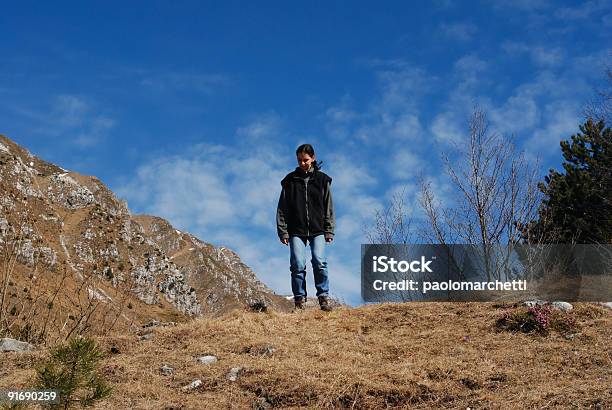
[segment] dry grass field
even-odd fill
[[[152,339],[142,341],[137,335],[97,339],[106,356],[101,365],[103,373],[114,387],[112,396],[95,407],[101,409],[112,409],[323,408],[404,408],[427,409],[431,408],[484,409],[547,408],[612,409],[612,313],[599,305],[576,302],[573,310],[562,314],[574,319],[577,327],[570,332],[551,331],[546,335],[507,332],[496,327],[496,321],[513,308],[509,303],[406,303],[372,305],[355,308],[339,308],[328,314],[316,309],[293,313],[235,311],[214,319],[202,319],[174,326],[154,328]],[[38,352],[0,355],[0,388],[28,386],[35,374],[34,365],[48,353]],[[211,364],[199,364],[196,359],[204,355],[215,355],[219,361]],[[203,383],[195,389],[185,392],[183,388],[197,378]],[[160,368],[164,363],[175,369],[171,375],[161,375]],[[234,381],[228,379],[228,372],[235,367],[241,368]]]

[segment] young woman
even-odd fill
[[[303,144],[297,148],[296,152],[298,167],[286,176],[281,182],[282,188],[277,209],[277,230],[280,242],[290,247],[290,265],[292,290],[296,309],[303,309],[307,297],[306,286],[306,245],[310,244],[315,285],[320,308],[325,311],[332,311],[328,297],[329,289],[327,262],[325,254],[325,244],[333,241],[335,222],[331,192],[331,177],[320,171],[321,163],[317,161],[313,147],[309,144]]]

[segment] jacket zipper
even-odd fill
[[[306,209],[307,227],[307,234],[308,238],[310,236],[309,231],[309,223],[308,204],[308,179],[305,179],[305,187]]]

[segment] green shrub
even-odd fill
[[[93,339],[78,337],[73,339],[66,345],[60,345],[52,350],[50,358],[37,369],[37,377],[36,388],[59,391],[60,404],[52,407],[57,408],[67,408],[72,404],[78,403],[82,406],[89,406],[100,400],[110,396],[111,388],[98,372],[98,362],[102,357],[102,353]]]

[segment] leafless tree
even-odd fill
[[[404,189],[399,192],[394,193],[391,197],[386,207],[375,211],[373,222],[364,224],[362,228],[365,235],[369,243],[377,245],[379,250],[388,256],[393,257],[398,250],[394,245],[406,245],[413,244],[415,240],[413,225],[413,218],[406,203],[406,190]],[[404,301],[413,300],[412,294],[402,291],[388,291],[387,294],[393,300]],[[405,274],[394,274],[394,280],[401,280],[406,279]]]
[[[451,197],[453,202],[445,204],[441,203],[432,188],[431,184],[422,179],[420,183],[421,191],[420,202],[427,220],[422,236],[441,244],[449,244],[456,243],[473,245],[480,250],[488,280],[500,278],[501,272],[494,264],[496,258],[493,254],[495,249],[506,250],[505,255],[509,257],[513,245],[520,242],[521,236],[520,226],[534,219],[540,200],[540,196],[537,184],[536,167],[531,167],[522,152],[517,150],[512,140],[490,131],[484,111],[476,107],[469,120],[469,135],[464,144],[455,144],[453,151],[442,154],[444,166],[453,190]]]
[[[69,261],[61,261],[50,260],[41,249],[50,249],[33,245],[43,242],[36,221],[31,215],[35,214],[26,200],[17,204],[18,198],[13,195],[11,207],[0,207],[0,336],[8,336],[38,344],[47,344],[69,339],[74,336],[88,333],[97,334],[108,334],[121,321],[128,325],[130,321],[123,311],[132,299],[132,277],[111,284],[100,274],[91,269],[84,267],[82,272],[75,272]],[[107,296],[103,288],[113,286],[114,300]]]
[[[412,243],[415,234],[411,231],[413,219],[409,214],[405,201],[405,189],[400,192],[393,194],[387,207],[383,209],[375,211],[374,220],[372,224],[364,224],[363,229],[364,233],[369,242],[373,244],[407,244]]]
[[[600,89],[596,90],[596,96],[587,103],[583,113],[585,118],[592,118],[597,121],[602,120],[609,126],[610,126],[612,119],[612,65],[609,64],[605,70],[605,83]]]
[[[24,257],[24,247],[32,241],[32,228],[33,222],[27,210],[23,211],[9,210],[11,205],[13,205],[18,198],[14,195],[7,195],[5,199],[8,203],[0,207],[0,253],[2,260],[1,264],[0,291],[0,329],[6,329],[9,324],[9,316],[6,305],[8,301],[9,293],[9,287],[13,282],[17,264],[19,263],[19,259]],[[9,315],[14,316],[15,312]]]

